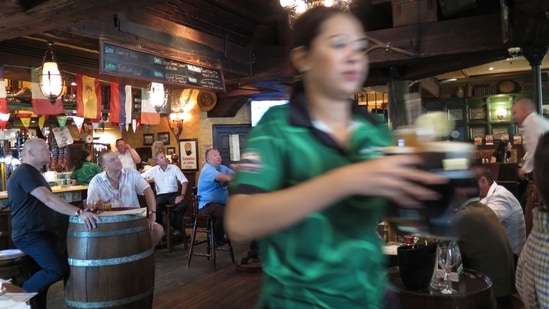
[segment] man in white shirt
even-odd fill
[[[145,179],[143,179],[137,170],[129,168],[124,168],[118,156],[112,151],[102,151],[99,155],[98,162],[103,171],[95,176],[89,183],[87,194],[87,205],[93,205],[110,203],[113,209],[118,207],[129,208],[139,208],[140,206],[137,195],[144,195],[146,201],[148,212],[148,221],[153,248],[156,246],[164,234],[162,226],[155,222],[156,216],[156,210],[154,193],[152,189]]]
[[[170,164],[164,152],[158,152],[154,159],[157,165],[142,173],[142,176],[147,179],[153,179],[155,183],[156,193],[156,201],[157,223],[165,225],[165,213],[166,205],[169,204],[174,205],[174,216],[172,226],[175,229],[182,231],[181,224],[182,218],[186,210],[184,202],[185,194],[187,190],[188,180],[184,175],[178,166]],[[181,184],[181,188],[179,191],[179,184]]]
[[[479,202],[492,209],[503,226],[515,257],[515,262],[518,257],[526,240],[526,235],[525,220],[522,207],[519,202],[512,193],[502,186],[497,184],[492,178],[491,172],[487,168],[480,166],[473,167],[473,172],[478,183],[481,201]]]
[[[141,163],[141,159],[139,155],[130,145],[125,143],[124,139],[121,138],[116,140],[116,144],[115,145],[117,149],[115,153],[118,157],[122,163],[124,168],[130,168],[137,169],[137,164]]]
[[[537,146],[538,141],[541,135],[549,130],[549,120],[538,114],[532,101],[527,98],[523,98],[514,103],[512,107],[513,118],[516,123],[524,128],[523,139],[523,145],[525,153],[522,166],[519,170],[519,177],[522,178],[527,174],[532,172],[533,168],[533,155]]]

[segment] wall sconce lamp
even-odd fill
[[[499,120],[503,120],[507,115],[507,109],[503,108],[497,108],[496,111],[496,118]]]
[[[154,107],[157,112],[160,113],[160,112],[165,105],[168,99],[169,93],[167,89],[164,89],[164,85],[161,83],[152,82],[148,91],[149,93],[149,100],[150,104]]]
[[[170,120],[169,121],[169,126],[171,131],[174,135],[177,140],[178,140],[183,131],[183,126],[184,122],[185,114],[184,112],[179,112],[177,113],[171,113],[169,116]]]
[[[63,82],[62,77],[57,65],[53,51],[53,43],[48,41],[48,48],[47,48],[43,59],[42,68],[41,72],[39,76],[39,81],[40,89],[43,95],[48,98],[51,103],[54,104],[59,96],[63,95]],[[51,55],[51,61],[46,61],[49,52]]]

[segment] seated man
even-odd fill
[[[184,175],[179,167],[168,163],[168,159],[163,152],[158,152],[154,158],[156,165],[143,173],[142,176],[147,179],[153,179],[155,183],[156,195],[156,222],[165,226],[166,226],[167,220],[165,213],[166,205],[170,204],[174,206],[174,217],[171,225],[175,229],[179,230],[183,235],[185,233],[181,229],[181,222],[186,209],[184,202],[185,194],[187,190],[188,179]],[[181,190],[177,187],[181,184]]]
[[[480,202],[492,209],[503,226],[515,256],[515,261],[518,260],[518,257],[526,240],[526,235],[525,220],[522,208],[519,202],[512,193],[502,186],[497,184],[492,178],[491,172],[486,168],[482,166],[475,166],[472,170],[478,183],[481,201]]]
[[[147,181],[133,168],[124,168],[121,161],[115,153],[111,151],[102,151],[99,155],[98,162],[103,171],[95,176],[90,182],[87,193],[87,200],[88,204],[95,205],[98,203],[105,203],[110,202],[113,208],[120,207],[139,208],[140,205],[136,194],[144,195],[147,203],[149,225],[153,248],[156,246],[164,234],[162,226],[155,222],[156,218],[156,205],[154,193]]]
[[[226,166],[221,164],[222,160],[220,153],[217,149],[213,148],[206,151],[206,162],[200,173],[198,182],[199,210],[200,213],[212,216],[214,220],[214,236],[218,245],[222,245],[226,243],[225,234],[223,226],[223,218],[225,210],[225,205],[228,198],[228,190],[227,185],[232,179],[234,174],[233,170]]]
[[[478,198],[469,201],[466,206],[457,212],[455,216],[459,240],[458,244],[462,257],[463,267],[472,269],[487,275],[492,281],[494,294],[497,300],[498,306],[510,302],[512,296],[514,284],[514,261],[513,252],[507,238],[506,234],[495,213],[488,207],[478,202]]]

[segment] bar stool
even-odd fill
[[[212,216],[200,214],[198,207],[199,196],[194,193],[192,194],[193,216],[193,225],[189,247],[187,267],[190,267],[192,256],[200,256],[208,258],[210,260],[213,270],[216,271],[216,257],[217,251],[228,251],[230,255],[233,265],[235,262],[233,248],[229,239],[228,241],[227,248],[217,247],[215,237],[213,220]],[[200,244],[205,244],[207,245],[205,253],[200,253],[194,252],[194,247]],[[206,233],[206,240],[197,240],[196,237],[197,232]],[[194,192],[196,189],[192,188]]]

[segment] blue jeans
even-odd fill
[[[38,294],[34,298],[39,309],[45,309],[47,305],[47,296],[48,288],[54,283],[62,279],[68,270],[68,264],[66,259],[57,252],[57,236],[55,233],[41,232],[32,232],[14,238],[13,242],[17,248],[33,259],[39,267],[39,270],[32,275],[29,279],[24,282],[22,288],[28,292],[37,292]]]

